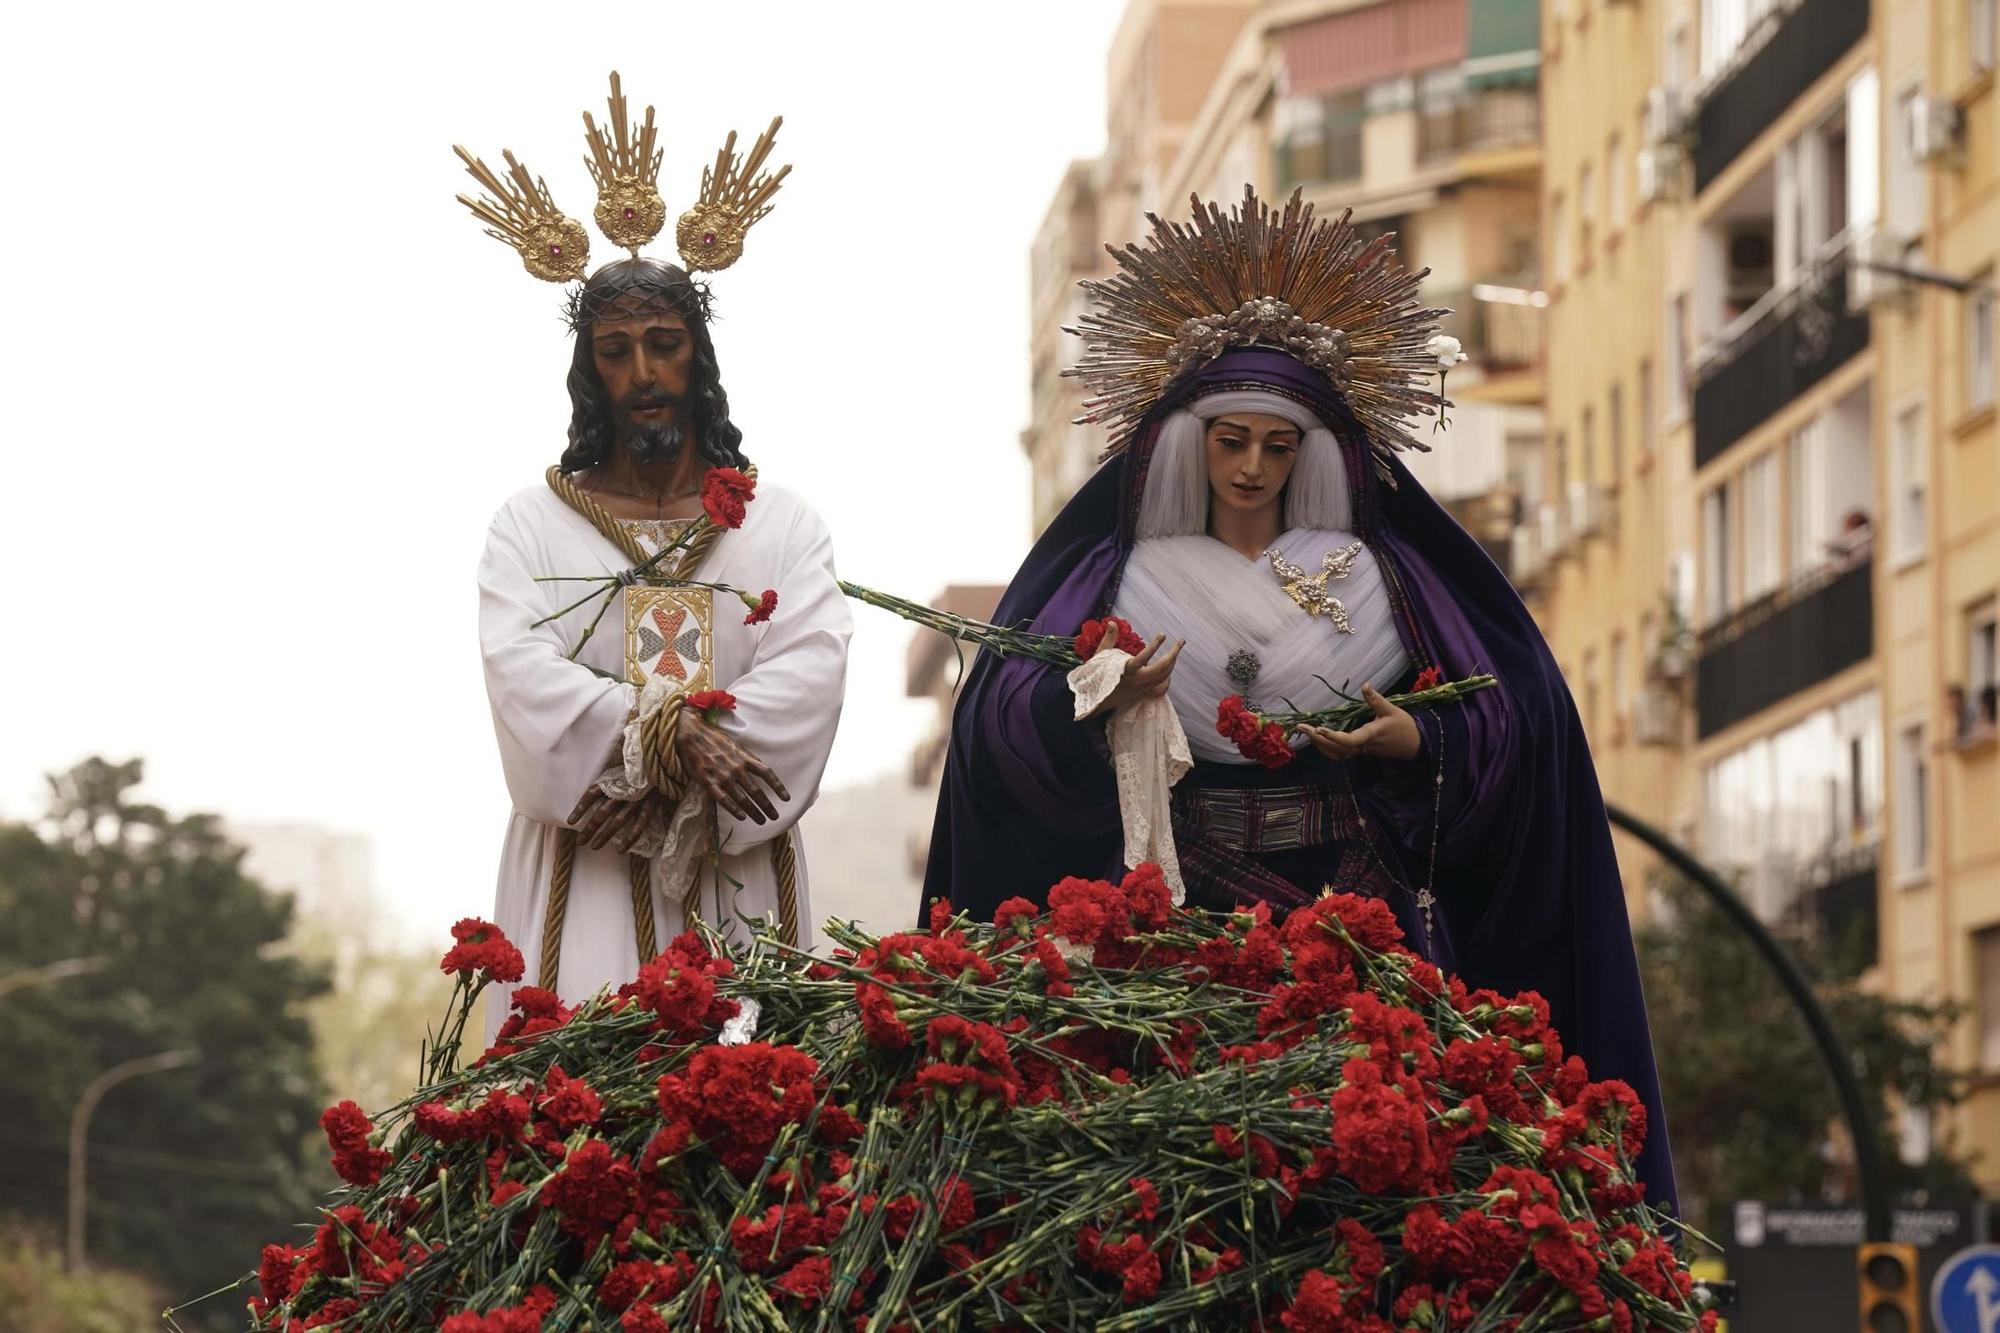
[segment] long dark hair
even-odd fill
[[[692,362],[687,397],[698,453],[713,466],[745,467],[741,430],[732,423],[710,334],[707,292],[678,267],[647,259],[625,258],[602,267],[573,295],[567,315],[575,339],[567,384],[572,406],[567,445],[560,462],[562,472],[574,472],[607,461],[618,436],[610,403],[594,364],[590,329],[612,306],[649,306],[673,310],[684,319],[692,340]]]

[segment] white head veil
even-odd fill
[[[1259,390],[1231,390],[1205,395],[1171,414],[1162,425],[1149,469],[1136,534],[1138,539],[1205,534],[1211,501],[1204,446],[1206,428],[1215,418],[1234,412],[1256,412],[1280,417],[1300,429],[1302,437],[1298,458],[1285,490],[1283,519],[1286,528],[1347,532],[1353,528],[1349,484],[1337,439],[1311,411],[1285,395]]]

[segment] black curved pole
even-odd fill
[[[1804,1020],[1833,1081],[1853,1141],[1866,1241],[1876,1243],[1892,1240],[1891,1207],[1879,1141],[1851,1063],[1811,985],[1780,942],[1718,875],[1667,834],[1615,805],[1607,804],[1609,822],[1640,840],[1708,894],[1751,941],[1779,979]]]

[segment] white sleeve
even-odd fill
[[[515,808],[541,823],[563,826],[578,801],[612,760],[635,695],[631,685],[601,677],[584,665],[566,660],[572,644],[562,622],[534,624],[558,609],[550,589],[565,585],[538,583],[529,547],[512,515],[503,509],[490,528],[478,575],[480,594],[479,631],[486,683],[505,779]]]
[[[771,841],[793,826],[814,801],[834,738],[843,701],[851,612],[836,580],[830,537],[818,517],[802,505],[786,539],[776,588],[779,603],[771,620],[764,627],[749,668],[726,687],[737,699],[737,710],[724,716],[720,726],[777,773],[790,795],[786,802],[770,796],[779,818],[761,825],[718,811],[721,847],[732,851]]]

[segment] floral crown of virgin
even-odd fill
[[[589,236],[582,225],[558,209],[543,179],[531,173],[509,149],[502,152],[508,171],[500,175],[461,145],[453,149],[485,194],[456,196],[485,226],[486,233],[517,251],[526,270],[536,278],[560,284],[583,280],[589,266]],[[601,127],[586,110],[583,114],[590,154],[585,160],[599,193],[592,217],[605,237],[635,257],[663,229],[668,211],[656,183],[664,153],[656,147],[655,108],[647,105],[640,125],[633,126],[618,72],[611,74],[607,124]],[[683,266],[690,274],[725,269],[741,258],[747,231],[772,211],[772,200],[792,167],[765,170],[782,119],[775,118],[745,156],[736,152],[737,135],[732,129],[712,165],[704,168],[698,201],[677,220],[674,238]]]
[[[1140,244],[1107,247],[1119,270],[1108,279],[1082,282],[1094,306],[1066,331],[1083,339],[1084,355],[1064,374],[1082,379],[1088,392],[1079,424],[1105,424],[1113,433],[1106,458],[1125,449],[1136,427],[1174,384],[1232,348],[1267,347],[1287,353],[1326,377],[1364,428],[1377,454],[1430,447],[1410,430],[1410,421],[1450,406],[1430,385],[1459,358],[1457,344],[1437,330],[1448,310],[1422,307],[1417,289],[1429,270],[1408,271],[1393,254],[1393,233],[1364,239],[1351,224],[1351,209],[1336,220],[1314,220],[1312,207],[1295,191],[1280,214],[1246,186],[1242,202],[1227,212],[1194,196],[1190,223],[1173,223],[1148,213],[1149,233]]]

